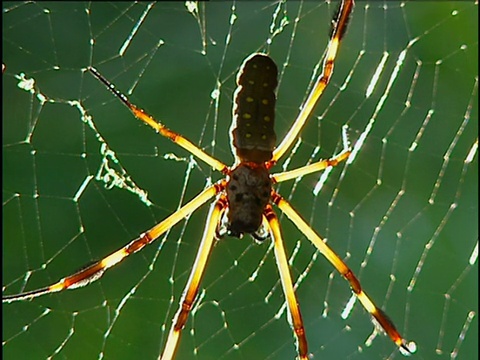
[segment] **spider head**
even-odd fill
[[[242,163],[231,171],[226,189],[228,202],[227,225],[227,233],[231,236],[241,238],[245,232],[252,235],[255,239],[261,240],[261,236],[256,233],[260,230],[262,223],[264,210],[270,198],[271,188],[272,183],[268,171],[263,164],[249,163]]]

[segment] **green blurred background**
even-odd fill
[[[172,212],[220,176],[202,163],[192,163],[187,153],[136,120],[85,68],[93,65],[124,92],[134,89],[129,99],[227,164],[232,163],[228,134],[236,73],[243,59],[255,51],[267,51],[276,61],[280,70],[276,124],[278,139],[284,135],[292,122],[327,43],[329,25],[337,3],[275,2],[200,3],[197,19],[180,3],[157,3],[147,14],[123,56],[117,53],[148,6],[144,3],[3,3],[3,194],[3,292],[10,294],[45,286],[126,244]],[[302,142],[286,166],[289,170],[306,163],[319,146],[315,159],[328,157],[341,149],[341,126],[348,123],[350,142],[356,143],[382,98],[400,53],[407,48],[406,58],[364,144],[352,165],[336,167],[318,196],[312,194],[318,174],[277,187],[359,276],[366,291],[388,313],[404,336],[417,342],[416,359],[447,359],[457,350],[457,359],[478,359],[478,265],[468,263],[478,238],[478,155],[468,165],[464,162],[478,135],[478,95],[476,86],[478,59],[478,7],[471,2],[371,2],[358,2],[337,59],[334,78],[302,135]],[[204,206],[185,223],[179,224],[162,240],[123,262],[90,286],[25,302],[3,305],[3,356],[10,359],[42,359],[50,357],[70,359],[152,359],[159,355],[198,247],[208,206]],[[284,313],[276,317],[284,301],[269,241],[257,246],[247,237],[241,240],[225,238],[216,244],[202,285],[200,306],[190,316],[182,337],[177,359],[292,359],[296,355],[292,334]],[[379,335],[370,347],[364,345],[373,328],[367,313],[357,303],[347,320],[340,315],[351,294],[347,284],[286,219],[281,222],[294,277],[303,276],[297,291],[313,359],[386,359],[402,357],[388,339]],[[108,166],[134,187],[147,191],[151,207],[125,188],[110,188],[95,178],[105,159],[100,150],[106,145],[115,153],[118,164],[109,159]],[[374,92],[367,99],[364,93],[385,51],[389,56]],[[17,87],[19,73],[36,80],[34,94]],[[90,178],[80,197],[75,197],[85,180]],[[92,117],[93,125],[88,124],[81,111]],[[165,159],[171,153],[180,161]],[[219,97],[212,96],[213,89],[219,89]],[[409,150],[417,137],[417,148]]]

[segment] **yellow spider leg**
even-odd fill
[[[354,6],[354,0],[344,0],[341,5],[338,17],[334,19],[333,30],[327,49],[327,51],[323,66],[322,74],[318,77],[315,84],[306,101],[303,105],[297,118],[287,134],[280,144],[274,151],[271,161],[274,163],[283,156],[297,138],[299,134],[320,98],[325,88],[329,82],[333,72],[334,63],[343,34],[345,33],[349,18]]]
[[[383,311],[376,306],[363,290],[359,281],[348,266],[343,261],[328,245],[324,243],[322,239],[301,217],[291,206],[289,203],[278,194],[274,193],[271,199],[296,226],[315,246],[339,272],[349,283],[353,292],[365,308],[371,315],[376,322],[390,338],[399,348],[403,355],[408,355],[415,352],[416,346],[414,342],[407,342],[399,333],[392,322]]]
[[[349,149],[330,159],[323,160],[295,169],[271,175],[272,179],[277,183],[281,182],[302,176],[312,173],[320,171],[328,167],[332,167],[336,166],[341,162],[347,159],[351,152]]]
[[[304,360],[308,360],[308,346],[304,327],[299,305],[296,298],[293,286],[288,263],[283,244],[278,218],[269,204],[265,211],[265,216],[268,221],[272,238],[274,243],[274,251],[277,265],[283,289],[287,302],[289,314],[291,318],[291,322],[297,341],[297,350],[299,355],[299,359]]]
[[[223,181],[213,185],[203,191],[193,199],[178,210],[143,234],[125,246],[102,259],[83,269],[72,275],[65,277],[56,283],[46,287],[39,289],[14,295],[9,295],[2,297],[2,303],[8,303],[21,300],[29,300],[43,295],[61,291],[67,289],[73,289],[84,286],[98,279],[103,275],[105,271],[123,260],[131,254],[139,251],[162,235],[166,231],[190,214],[222,190],[225,186],[225,182]]]
[[[227,171],[227,166],[218,160],[204,152],[204,151],[185,138],[181,135],[169,129],[161,123],[130,102],[126,96],[115,88],[113,84],[110,82],[93,67],[89,67],[88,70],[118,98],[128,107],[135,117],[147,124],[163,136],[168,138],[178,145],[182,147],[192,154],[206,163],[214,169],[224,173]]]
[[[211,206],[207,220],[204,232],[191,273],[180,302],[180,305],[173,320],[173,324],[167,338],[163,353],[160,358],[162,360],[169,360],[173,359],[177,348],[181,332],[184,327],[197,295],[200,283],[204,274],[206,264],[212,248],[215,237],[215,232],[221,216],[227,203],[226,197],[222,196],[215,204]]]

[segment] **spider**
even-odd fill
[[[160,358],[165,360],[174,358],[181,334],[197,296],[199,288],[215,239],[227,235],[239,238],[248,233],[259,242],[270,236],[274,245],[274,252],[297,346],[298,359],[306,360],[309,356],[306,335],[299,306],[296,297],[283,244],[278,218],[271,204],[276,205],[316,247],[349,283],[353,292],[381,330],[387,334],[405,356],[416,351],[415,343],[405,341],[385,313],[374,304],[363,290],[357,278],[342,260],[302,218],[286,200],[273,189],[274,184],[332,167],[346,160],[351,152],[344,131],[343,136],[343,149],[337,156],[292,170],[274,174],[268,172],[293,144],[319,100],[331,77],[337,52],[354,6],[354,0],[342,0],[339,9],[332,22],[332,29],[321,73],[295,121],[284,139],[275,147],[276,137],[273,127],[274,123],[275,91],[277,84],[277,66],[267,54],[255,53],[245,59],[237,75],[237,88],[234,94],[233,119],[231,129],[232,150],[236,159],[235,164],[229,167],[208,154],[181,135],[172,131],[132,103],[92,66],[87,70],[103,84],[122,102],[128,107],[135,117],[149,125],[155,130],[226,176],[225,178],[208,187],[178,210],[125,246],[89,266],[46,287],[14,295],[3,296],[2,300],[7,303],[23,300],[30,300],[42,295],[85,286],[101,277],[105,271],[153,242],[169,229],[210,200],[215,198],[210,207],[203,236],[189,277]]]

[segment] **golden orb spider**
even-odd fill
[[[273,240],[275,256],[297,346],[298,358],[304,360],[309,358],[307,340],[299,306],[296,297],[283,244],[278,218],[270,204],[275,204],[316,247],[349,283],[354,294],[373,318],[375,323],[386,333],[405,355],[415,352],[415,343],[409,343],[401,336],[387,316],[370,299],[363,291],[358,280],[345,263],[323,241],[282,196],[272,188],[274,184],[335,166],[349,157],[350,153],[345,133],[343,137],[344,147],[341,153],[329,159],[320,161],[297,169],[270,175],[269,170],[286,152],[297,138],[320,98],[332,75],[334,63],[341,40],[345,32],[354,4],[354,0],[343,0],[332,24],[332,31],[323,66],[323,70],[288,133],[275,149],[276,136],[274,130],[275,89],[277,85],[277,66],[267,54],[255,53],[246,58],[237,76],[238,87],[234,95],[233,120],[231,128],[232,147],[236,161],[231,168],[206,153],[181,135],[172,131],[134,105],[94,68],[87,69],[128,107],[137,118],[226,176],[226,178],[210,186],[178,210],[125,246],[102,259],[47,287],[15,295],[7,295],[2,298],[4,303],[32,299],[42,295],[84,286],[101,277],[105,271],[154,241],[169,229],[211,199],[216,197],[210,208],[203,236],[189,277],[165,344],[161,359],[174,359],[182,330],[197,297],[198,291],[215,238],[227,234],[241,238],[246,232],[259,241],[264,241],[267,232]]]

